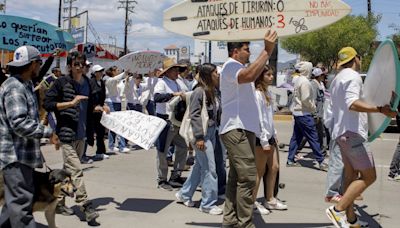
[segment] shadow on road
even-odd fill
[[[117,207],[117,209],[127,211],[132,211],[148,213],[157,213],[166,207],[174,201],[170,200],[150,199],[130,198],[131,199],[127,199]]]

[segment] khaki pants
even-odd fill
[[[226,196],[223,221],[223,225],[235,225],[241,228],[251,228],[255,227],[252,221],[254,203],[252,194],[256,184],[256,173],[257,173],[255,161],[255,150],[256,138],[254,133],[239,129],[236,129],[221,135],[221,138],[227,150],[230,168],[226,190]]]
[[[61,147],[63,155],[64,165],[64,169],[71,173],[72,177],[72,181],[76,189],[77,188],[75,201],[79,204],[85,204],[88,199],[86,190],[85,185],[83,179],[83,172],[81,168],[81,164],[80,159],[84,153],[85,140],[75,140],[71,144],[65,143],[61,143]],[[60,202],[65,205],[64,199]]]

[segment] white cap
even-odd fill
[[[105,69],[101,66],[99,65],[95,65],[92,67],[92,71],[95,72],[101,71]]]
[[[41,59],[40,54],[40,53],[35,47],[31,46],[22,46],[18,48],[17,48],[15,52],[14,51],[13,61],[7,64],[8,66],[21,67],[26,65],[32,62],[32,61],[39,60]]]
[[[319,68],[314,68],[312,72],[312,74],[314,77],[318,77],[322,75],[323,73],[323,71]]]
[[[93,64],[93,63],[88,60],[87,59],[85,63],[87,67],[88,66],[89,66]]]

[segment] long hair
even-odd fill
[[[197,86],[198,86],[202,87],[205,91],[208,103],[210,104],[215,103],[215,85],[212,78],[212,74],[216,69],[216,65],[209,63],[205,63],[200,67],[199,71],[199,75],[198,82]]]
[[[261,91],[264,95],[268,106],[269,104],[270,106],[271,99],[268,95],[267,97],[268,86],[267,82],[264,79],[264,74],[270,71],[273,72],[273,68],[268,65],[266,65],[263,70],[262,72],[257,78],[255,82],[255,86],[257,90]]]

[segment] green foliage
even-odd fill
[[[329,26],[319,30],[301,35],[282,39],[282,47],[290,52],[300,54],[304,59],[314,63],[312,64],[322,63],[330,69],[336,64],[338,51],[342,48],[348,46],[355,48],[360,55],[363,56],[363,69],[367,69],[372,58],[371,47],[373,42],[378,34],[376,26],[380,19],[380,17],[371,15],[370,17],[356,16],[348,16],[337,22]]]

